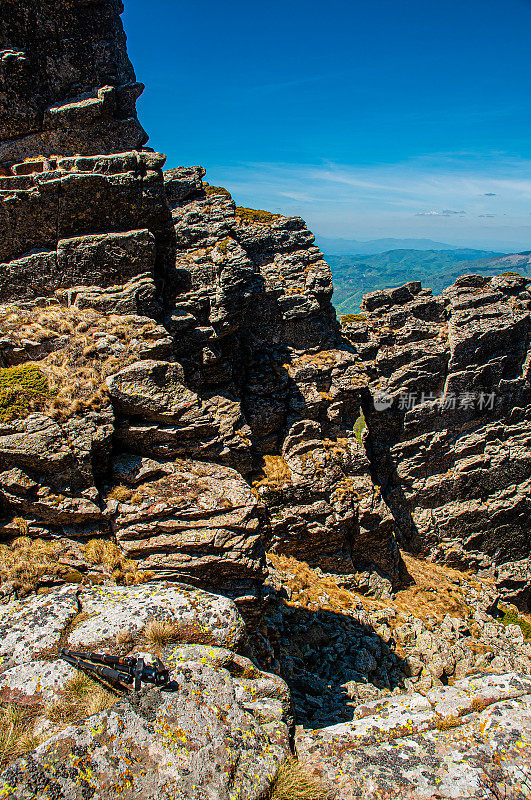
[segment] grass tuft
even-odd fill
[[[33,726],[36,718],[42,710],[40,706],[18,706],[10,704],[0,708],[0,770],[33,749],[39,744],[39,740],[33,733]]]
[[[30,363],[10,367],[0,368],[0,422],[8,422],[14,419],[22,419],[26,417],[33,411],[43,409],[50,394],[48,381],[37,365]]]
[[[216,196],[221,196],[229,198],[227,199],[232,199],[230,192],[224,187],[213,186],[203,181],[203,188],[207,197]]]
[[[104,539],[90,539],[84,547],[84,555],[88,562],[94,565],[100,566],[111,575],[115,582],[120,585],[137,585],[149,581],[155,573],[145,570],[140,570],[137,562],[126,558],[113,541]]]
[[[463,722],[459,717],[452,715],[446,715],[448,716],[443,716],[436,720],[436,728],[441,731],[445,731],[461,726]]]
[[[59,700],[46,710],[46,715],[51,722],[62,724],[71,724],[101,712],[116,703],[119,695],[110,691],[83,672],[79,671],[65,686],[61,691]]]
[[[281,215],[272,213],[264,210],[246,208],[237,206],[235,209],[235,215],[246,222],[265,224],[271,223],[277,219],[279,219]]]
[[[269,800],[328,800],[330,795],[319,778],[311,774],[305,766],[295,758],[288,758],[281,766],[271,789]]]
[[[340,316],[340,321],[342,325],[348,325],[357,322],[367,321],[367,315],[362,313],[354,313],[352,314],[348,314]]]
[[[353,430],[355,436],[359,443],[362,444],[362,436],[363,432],[366,427],[366,421],[363,412],[361,412],[354,425]]]

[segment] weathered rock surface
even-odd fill
[[[148,139],[136,117],[135,104],[144,87],[136,81],[134,71],[126,53],[125,37],[119,16],[124,9],[120,0],[90,0],[80,3],[27,1],[22,11],[18,3],[3,3],[0,48],[0,162],[12,162],[36,155],[109,153],[141,147]]]
[[[315,731],[300,730],[295,738],[298,755],[309,766],[332,783],[340,800],[405,797],[414,800],[432,800],[436,798],[487,798],[495,796],[525,797],[525,786],[531,767],[531,744],[528,733],[531,728],[531,681],[525,676],[510,673],[496,676],[481,675],[456,682],[453,687],[445,687],[422,694],[415,693],[382,702],[367,703],[357,707],[354,721]]]
[[[385,498],[393,513],[403,543],[455,566],[465,566],[497,578],[502,593],[526,609],[531,589],[529,521],[530,517],[531,443],[531,398],[530,369],[531,296],[527,279],[511,275],[492,278],[470,275],[459,279],[438,298],[415,282],[394,290],[376,292],[364,298],[365,319],[352,322],[344,329],[368,367],[374,403],[366,413],[370,434],[371,461]]]
[[[3,605],[1,700],[32,712],[31,725],[43,744],[8,767],[0,778],[0,792],[7,797],[54,797],[58,798],[115,797],[118,792],[125,797],[203,798],[206,792],[218,799],[240,797],[261,800],[290,751],[287,722],[291,718],[288,686],[278,677],[261,671],[248,659],[230,650],[243,644],[244,623],[231,600],[179,585],[159,583],[137,587],[96,587],[79,591],[67,586],[25,602],[16,601]],[[152,689],[115,698],[112,707],[85,720],[81,716],[71,724],[56,711],[68,704],[76,671],[61,661],[52,660],[59,646],[116,653],[141,653],[146,658],[162,654],[171,671],[169,690]],[[149,631],[158,623],[169,640],[151,639]]]
[[[238,702],[229,672],[187,661],[172,677],[179,687],[167,693],[155,689],[125,698],[107,711],[93,717],[80,727],[70,726],[12,765],[3,773],[0,790],[6,798],[38,798],[45,791],[57,798],[103,798],[161,798],[185,800],[202,800],[207,795],[224,800],[239,797],[251,800],[262,800],[289,751],[287,727],[274,721],[262,727]]]

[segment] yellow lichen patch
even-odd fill
[[[280,218],[281,215],[272,213],[264,210],[245,208],[247,207],[235,207],[235,213],[238,218],[244,221],[252,223],[267,224],[271,223]]]
[[[0,770],[26,753],[34,749],[39,743],[38,739],[33,733],[34,723],[42,708],[38,706],[19,706],[8,704],[0,708]]]
[[[279,771],[270,791],[269,800],[326,800],[331,796],[320,779],[311,773],[309,768],[295,758],[288,758],[280,767]]]
[[[0,368],[0,422],[8,422],[14,419],[27,417],[31,411],[43,409],[50,394],[49,384],[46,377],[35,363],[26,363],[12,367]]]

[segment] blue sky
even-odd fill
[[[148,87],[138,104],[140,119],[150,135],[150,145],[168,156],[168,166],[203,164],[211,183],[228,187],[239,204],[304,216],[316,234],[359,239],[386,237],[427,237],[452,244],[501,249],[531,249],[531,0],[333,0],[313,4],[296,0],[270,0],[266,3],[157,0],[124,0],[129,52],[139,78]]]

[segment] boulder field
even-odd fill
[[[525,797],[530,785],[531,603],[531,293],[528,280],[515,274],[463,277],[437,297],[417,282],[364,296],[362,313],[336,319],[330,270],[303,219],[238,206],[226,188],[210,186],[200,165],[165,169],[165,156],[149,148],[134,106],[143,89],[127,56],[121,0],[3,0],[0,39],[0,595],[0,798],[78,800],[89,798],[298,800],[294,776],[304,770],[316,800]],[[138,694],[100,685],[57,658],[64,646],[162,658],[172,672],[173,693],[147,687]]]

